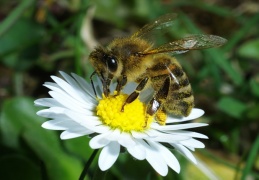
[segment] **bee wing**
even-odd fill
[[[166,29],[174,24],[177,17],[177,14],[173,13],[169,13],[159,17],[152,22],[144,26],[138,31],[131,36],[132,38],[136,38],[149,39],[152,34],[153,36],[155,31],[159,31],[161,34],[161,30]]]
[[[173,41],[160,46],[156,48],[151,49],[145,52],[143,52],[140,54],[146,55],[150,54],[165,53],[169,52],[173,54],[179,54],[184,53],[190,50],[207,49],[205,48],[217,47],[222,45],[226,43],[228,41],[227,40],[221,37],[213,35],[191,35],[193,36],[186,37],[179,40]]]

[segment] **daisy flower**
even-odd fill
[[[186,122],[201,117],[205,112],[200,109],[194,108],[188,117],[178,117],[168,116],[165,125],[160,125],[155,121],[153,117],[146,118],[145,113],[146,104],[137,99],[133,102],[125,106],[124,112],[121,112],[122,105],[127,97],[124,93],[130,90],[125,86],[125,91],[119,95],[106,97],[102,96],[101,91],[99,90],[97,99],[94,94],[91,85],[82,78],[75,74],[69,75],[63,72],[60,72],[64,79],[54,76],[50,77],[56,82],[47,82],[43,85],[50,89],[49,93],[52,98],[44,98],[36,100],[34,104],[47,108],[37,112],[37,115],[51,119],[42,124],[42,127],[51,130],[62,130],[61,139],[69,139],[87,135],[91,138],[89,144],[92,149],[102,149],[99,156],[98,163],[101,170],[104,171],[108,169],[114,164],[118,157],[123,147],[130,155],[139,160],[147,160],[150,165],[162,176],[166,176],[168,172],[168,166],[179,174],[180,170],[180,164],[170,149],[178,151],[191,161],[197,163],[195,158],[191,152],[198,148],[204,148],[204,144],[195,138],[207,139],[207,136],[196,132],[188,131],[185,129],[195,128],[208,125],[203,123],[189,123]],[[95,89],[101,89],[99,84]]]

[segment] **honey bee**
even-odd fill
[[[186,74],[176,59],[172,55],[186,52],[192,50],[202,49],[221,46],[226,42],[226,39],[213,35],[194,35],[166,43],[158,47],[154,47],[153,43],[149,39],[155,31],[159,31],[164,28],[168,28],[172,24],[173,24],[177,16],[176,14],[166,14],[141,28],[141,29],[129,37],[115,38],[106,48],[99,46],[90,54],[89,59],[95,70],[90,77],[95,94],[96,94],[92,79],[93,75],[97,74],[101,80],[103,87],[103,92],[106,97],[110,94],[109,86],[113,79],[117,80],[116,90],[118,95],[127,82],[134,82],[138,83],[135,91],[130,94],[123,105],[121,111],[124,111],[124,106],[134,101],[139,95],[142,90],[147,87],[152,87],[155,92],[152,99],[148,103],[146,109],[146,115],[153,116],[159,124],[164,125],[166,120],[166,115],[167,113],[180,116],[188,116],[194,106],[194,99],[192,89]]]

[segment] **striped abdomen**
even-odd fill
[[[194,98],[192,92],[191,86],[187,77],[185,73],[182,69],[178,62],[177,63],[176,59],[169,56],[164,55],[155,58],[153,61],[158,62],[150,68],[149,67],[148,72],[152,85],[156,92],[162,87],[165,80],[169,75],[170,79],[170,85],[168,95],[166,99],[163,103],[162,106],[166,111],[175,115],[189,116],[190,112],[194,105]]]

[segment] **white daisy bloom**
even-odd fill
[[[37,112],[37,115],[52,119],[42,124],[42,127],[51,130],[64,130],[61,134],[61,139],[69,139],[91,134],[92,139],[89,144],[92,149],[102,149],[98,161],[99,166],[102,171],[109,169],[116,161],[120,153],[122,147],[135,158],[139,160],[147,160],[154,169],[162,176],[166,176],[168,172],[168,166],[179,174],[180,166],[178,161],[172,152],[167,148],[170,146],[196,164],[196,160],[191,152],[198,148],[205,148],[204,144],[195,138],[207,139],[206,135],[186,130],[187,129],[200,127],[208,125],[203,123],[188,123],[186,122],[201,117],[205,112],[200,109],[194,108],[188,117],[167,117],[166,124],[162,126],[156,122],[153,117],[146,118],[145,113],[145,104],[138,99],[124,107],[124,112],[121,112],[122,105],[127,97],[126,93],[115,96],[102,97],[100,92],[98,96],[101,98],[96,98],[93,92],[91,85],[82,78],[75,74],[69,75],[63,72],[60,72],[65,80],[55,76],[51,77],[56,83],[48,82],[43,85],[51,90],[49,93],[52,98],[44,98],[36,100],[35,104],[39,106],[43,106],[48,108]]]

